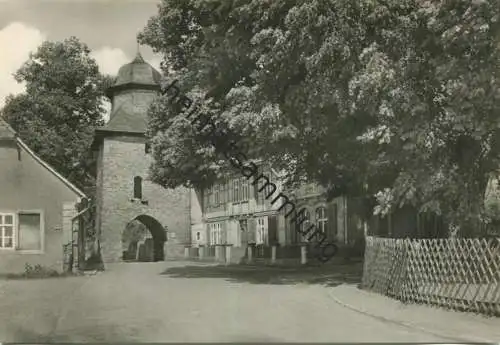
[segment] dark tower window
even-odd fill
[[[151,152],[151,145],[148,143],[146,143],[145,146],[145,153],[148,154]]]
[[[142,178],[139,176],[135,176],[134,179],[134,198],[137,199],[142,199]]]

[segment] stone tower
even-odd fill
[[[106,125],[96,131],[93,147],[97,157],[96,208],[96,225],[101,254],[104,262],[112,262],[121,261],[124,249],[122,242],[122,233],[131,221],[138,220],[148,228],[152,235],[155,261],[163,260],[165,256],[182,256],[184,244],[190,243],[190,192],[187,188],[167,189],[149,182],[148,169],[152,161],[146,141],[147,111],[150,104],[159,95],[161,75],[138,54],[133,61],[120,68],[115,84],[106,91],[112,105],[110,119]]]

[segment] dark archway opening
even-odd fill
[[[165,257],[164,249],[164,245],[167,239],[165,229],[157,220],[150,216],[144,215],[140,215],[127,224],[122,233],[122,246],[123,254],[122,259],[127,262],[151,262],[164,261]]]

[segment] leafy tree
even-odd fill
[[[139,37],[142,42],[165,55],[165,63],[178,78],[185,91],[201,98],[204,108],[251,146],[250,156],[261,157],[292,173],[291,182],[305,176],[329,188],[331,197],[342,194],[357,195],[375,195],[378,202],[375,211],[383,214],[408,203],[424,211],[440,214],[450,223],[460,226],[464,235],[471,234],[484,219],[484,192],[489,176],[499,167],[499,53],[500,5],[497,0],[432,2],[420,0],[399,0],[346,2],[337,0],[278,0],[188,1],[164,0]],[[170,104],[167,96],[158,100],[151,110],[149,134],[152,138],[155,162],[152,167],[152,178],[163,185],[210,184],[227,164],[201,133],[192,128],[175,105]]]
[[[148,230],[146,226],[140,222],[135,220],[128,224],[122,234],[122,242],[128,249],[129,243],[136,243],[144,239],[149,230]]]
[[[103,115],[105,111],[102,100],[104,87],[109,83],[110,77],[101,75],[94,59],[90,57],[90,49],[74,36],[61,42],[44,41],[16,73],[15,77],[18,82],[25,82],[26,92],[8,97],[1,114],[18,133],[20,137],[43,159],[53,166],[71,181],[81,188],[93,186],[94,167],[93,160],[89,150],[95,127],[103,124]]]
[[[163,53],[166,57],[166,67],[175,72],[170,77],[177,77],[184,89],[203,104],[201,110],[217,115],[227,108],[226,95],[234,86],[244,80],[251,84],[250,74],[253,70],[254,60],[250,55],[251,47],[249,43],[252,36],[251,28],[252,22],[262,20],[260,7],[249,1],[240,1],[241,9],[234,5],[234,1],[164,1],[159,8],[159,14],[151,19],[147,27],[139,36],[141,43],[150,45],[155,51]],[[150,134],[152,138],[153,152],[156,162],[152,167],[152,177],[158,183],[173,187],[184,184],[208,185],[221,175],[221,171],[227,167],[227,162],[223,159],[208,145],[204,134],[192,129],[188,122],[181,116],[176,116],[179,109],[164,99],[155,104],[150,125]],[[221,123],[220,126],[233,128],[231,123]],[[283,2],[278,2],[277,12],[284,6]],[[281,18],[278,12],[270,21]],[[234,131],[238,137],[246,137],[241,133]],[[233,27],[234,34],[226,32]],[[224,72],[219,66],[225,66]]]

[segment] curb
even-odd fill
[[[425,333],[442,338],[455,341],[462,342],[491,342],[491,340],[481,339],[470,339],[456,337],[456,336],[444,333],[440,333],[409,323],[393,319],[387,318],[383,316],[374,314],[367,311],[354,306],[343,301],[337,298],[333,293],[335,289],[334,287],[333,290],[329,290],[328,294],[333,301],[343,307],[351,310],[357,313],[379,320],[385,322],[390,323],[407,328]]]

